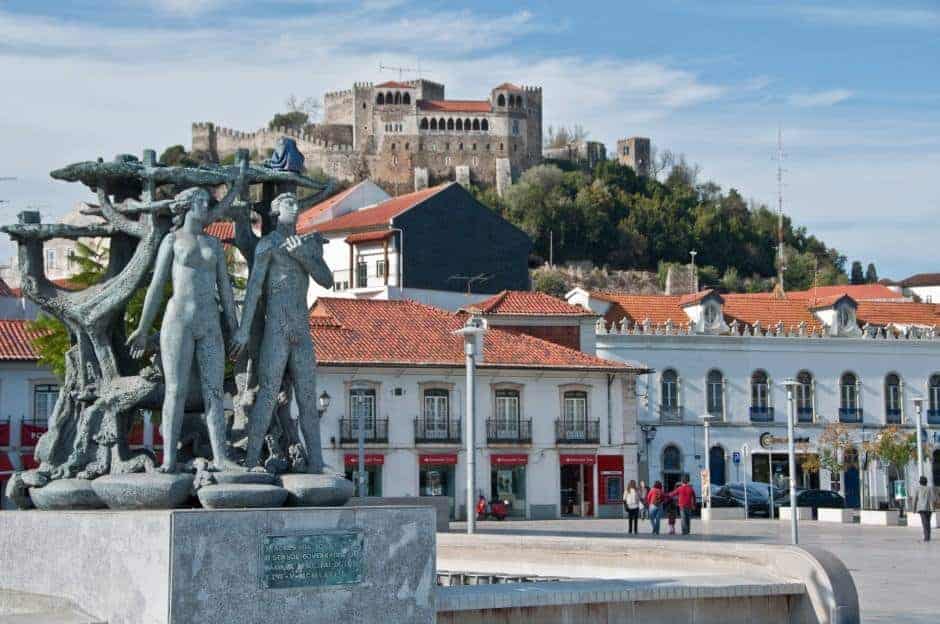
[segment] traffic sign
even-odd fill
[[[733,464],[737,465],[740,464],[741,460],[741,453],[738,451],[733,451],[732,454],[732,458]]]

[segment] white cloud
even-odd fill
[[[802,108],[817,107],[824,107],[833,106],[849,99],[855,94],[851,91],[846,89],[833,89],[828,90],[795,94],[789,96],[787,100],[789,104]]]

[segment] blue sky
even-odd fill
[[[318,97],[325,91],[346,88],[354,81],[381,81],[395,76],[377,71],[379,63],[425,67],[427,77],[446,83],[448,97],[481,98],[502,81],[544,86],[546,124],[581,124],[610,147],[619,136],[643,135],[703,166],[703,176],[771,205],[776,195],[774,152],[778,124],[783,130],[786,158],[785,210],[801,223],[852,259],[875,262],[881,275],[899,278],[915,272],[940,270],[940,183],[940,1],[917,2],[749,2],[703,1],[505,3],[296,0],[127,0],[123,2],[0,0],[0,137],[0,176],[17,176],[16,182],[0,182],[0,220],[8,223],[20,209],[38,206],[49,220],[87,196],[76,186],[50,181],[47,171],[70,162],[188,142],[191,121],[210,121],[247,130],[263,126],[289,94]],[[3,241],[0,258],[13,249]]]

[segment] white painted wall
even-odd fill
[[[11,438],[9,447],[0,447],[0,452],[8,452],[11,448],[20,446],[20,425],[23,420],[31,420],[35,417],[33,393],[34,387],[39,384],[56,384],[60,383],[52,373],[34,362],[0,362],[0,419],[10,422]],[[10,456],[15,468],[22,468],[17,453],[10,452]]]
[[[922,302],[929,303],[940,303],[940,285],[930,286],[909,287],[904,289],[906,295],[916,295],[920,298]]]

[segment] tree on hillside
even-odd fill
[[[861,262],[856,260],[852,262],[849,280],[852,285],[859,285],[865,283],[865,277],[863,271]]]
[[[866,283],[873,284],[878,282],[878,275],[874,263],[869,263],[867,267],[865,275],[865,279]]]

